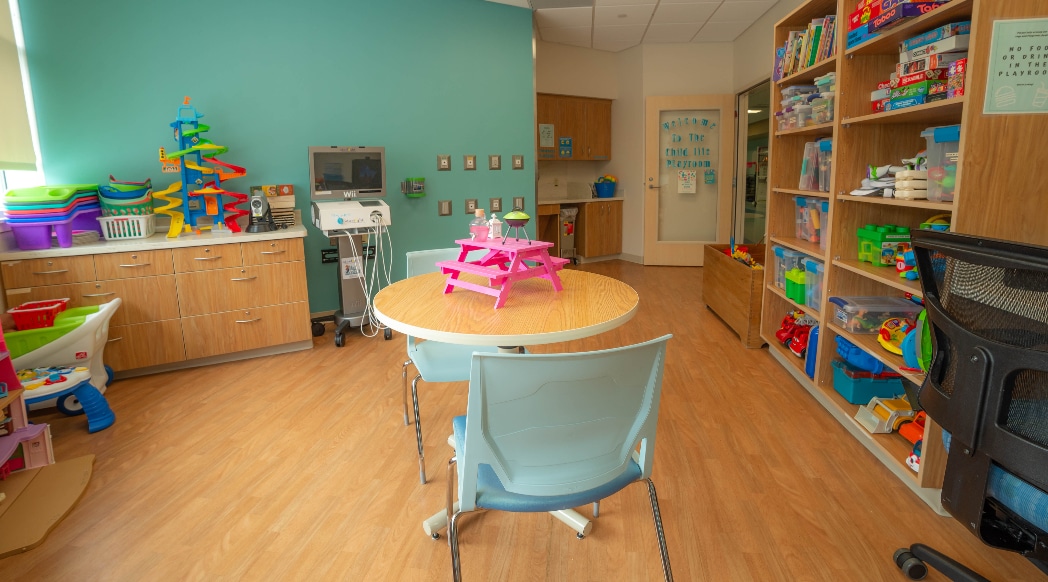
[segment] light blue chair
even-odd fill
[[[407,406],[407,367],[413,364],[417,372],[411,386],[420,478],[422,484],[426,484],[426,478],[423,443],[420,423],[417,386],[420,379],[429,382],[464,382],[469,380],[471,355],[475,352],[497,353],[499,349],[495,346],[479,346],[451,344],[433,341],[419,341],[410,334],[407,338],[407,354],[409,359],[403,364],[402,372],[403,394],[403,416],[405,426],[410,424]],[[439,271],[436,262],[458,259],[460,248],[448,248],[410,252],[406,253],[407,259],[407,276],[410,277]]]
[[[454,580],[461,580],[458,540],[459,519],[466,513],[486,509],[516,512],[548,512],[594,504],[594,518],[599,501],[640,480],[647,484],[666,581],[673,580],[658,503],[651,475],[666,347],[668,336],[632,346],[588,353],[519,355],[475,353],[472,357],[467,414],[453,419],[456,455],[448,464],[447,513]],[[459,508],[454,511],[453,492],[457,489]]]

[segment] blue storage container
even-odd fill
[[[834,370],[834,389],[851,404],[866,405],[875,397],[886,398],[904,395],[905,391],[901,377],[893,372],[884,372],[877,375],[853,366],[841,360],[835,359],[832,363]]]

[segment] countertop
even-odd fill
[[[4,233],[0,241],[0,260],[4,261],[56,257],[89,255],[122,252],[128,252],[250,242],[296,238],[303,238],[308,234],[304,225],[298,225],[265,233],[245,233],[213,234],[207,231],[200,234],[184,234],[176,238],[170,239],[166,237],[166,227],[149,238],[105,241],[83,245],[75,245],[65,248],[54,247],[47,249],[25,251],[17,249],[12,232]]]
[[[618,196],[620,197],[602,198],[568,199],[552,199],[546,200],[538,199],[536,202],[537,205],[552,204],[582,204],[595,202],[620,201],[624,200],[624,197]]]

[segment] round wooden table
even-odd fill
[[[507,304],[495,310],[493,297],[463,289],[444,294],[447,275],[439,273],[421,275],[402,280],[383,289],[375,296],[373,304],[376,317],[385,325],[404,334],[428,340],[467,345],[521,346],[562,342],[592,336],[615,328],[629,321],[637,311],[640,297],[632,287],[612,278],[582,271],[561,269],[558,273],[563,286],[562,292],[555,291],[550,281],[538,278],[525,279],[514,283]],[[591,527],[590,520],[570,509],[550,513],[582,535],[588,534]],[[446,526],[446,511],[442,509],[423,522],[424,532],[433,537]],[[464,273],[461,278],[483,284],[487,281]]]
[[[396,331],[424,339],[456,344],[508,346],[531,345],[561,342],[592,336],[617,327],[629,321],[637,311],[639,298],[635,290],[627,284],[602,275],[567,269],[558,272],[564,288],[558,293],[547,280],[536,278],[515,282],[507,304],[496,310],[491,296],[462,289],[444,295],[446,274],[432,273],[408,278],[384,288],[374,297],[374,309],[379,321]],[[482,278],[463,274],[462,278],[483,284]]]

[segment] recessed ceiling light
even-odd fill
[[[624,13],[616,15],[619,18],[626,18],[628,15]]]
[[[748,109],[746,113],[753,114],[759,113],[763,110],[761,109]]]

